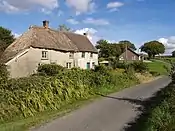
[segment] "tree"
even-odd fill
[[[4,42],[5,44],[10,45],[12,42],[13,44],[14,39],[15,41],[14,35],[11,34],[13,33],[9,30],[0,26],[0,41]]]
[[[132,49],[135,50],[136,50],[136,48],[134,44],[127,40],[123,40],[125,41],[119,41],[119,43],[118,43],[120,47],[122,52],[124,52],[126,47],[127,45],[127,47]]]
[[[98,41],[97,42],[96,48],[100,50],[99,55],[99,57],[108,58],[110,56],[110,52],[109,48],[108,41],[102,39]]]
[[[7,47],[9,45],[5,44],[6,43],[0,40],[0,59],[1,57],[1,56],[4,51]]]
[[[175,57],[175,51],[172,52],[172,57]]]
[[[100,51],[99,56],[105,58],[113,57],[118,58],[121,53],[121,50],[118,44],[112,43],[108,43],[108,41],[104,40],[99,40],[97,43],[96,48],[99,49],[100,49]]]
[[[0,56],[1,56],[4,50],[12,43],[13,43],[13,42],[15,39],[10,30],[7,29],[0,26]]]
[[[154,59],[155,55],[162,54],[165,52],[165,46],[161,43],[157,41],[151,41],[146,43],[142,46],[141,47],[141,51],[143,51],[147,53],[150,59],[151,58],[153,57]]]
[[[61,25],[60,24],[58,30],[61,31],[71,31],[71,28],[68,27],[64,24]]]

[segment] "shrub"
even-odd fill
[[[141,72],[142,73],[148,71],[148,65],[145,63],[141,61],[137,61],[132,63],[131,64],[131,65],[134,69],[136,72]]]
[[[129,64],[125,63],[117,63],[116,68],[125,69],[127,69],[129,66]]]
[[[38,70],[37,70],[39,74],[43,75],[54,76],[58,74],[59,72],[64,70],[65,68],[59,65],[55,64],[42,64],[44,65],[39,65]]]
[[[6,67],[6,65],[2,64],[0,64],[0,85],[5,84],[7,82],[9,75],[9,73]]]
[[[109,73],[110,70],[113,70],[111,68],[104,65],[98,65],[97,67],[96,65],[94,71],[97,72],[98,72],[105,75]]]
[[[161,74],[159,72],[153,71],[148,72],[154,76],[159,76]]]

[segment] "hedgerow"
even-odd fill
[[[36,115],[37,113],[49,110],[58,110],[63,106],[78,100],[87,99],[96,96],[97,92],[105,93],[117,90],[121,88],[125,88],[137,83],[139,82],[136,77],[132,73],[132,75],[125,73],[119,73],[113,70],[108,69],[105,67],[98,66],[93,70],[83,70],[78,68],[74,68],[70,70],[61,68],[54,65],[46,65],[38,68],[38,74],[28,77],[16,79],[6,79],[6,86],[0,85],[0,116],[1,122],[9,121],[17,117],[24,118],[22,117],[27,117]]]

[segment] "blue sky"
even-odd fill
[[[134,43],[138,47],[147,41],[154,40],[158,40],[165,44],[169,52],[175,48],[175,19],[174,15],[175,9],[175,0],[24,0],[26,1],[18,0],[0,0],[0,26],[8,28],[12,30],[14,34],[21,34],[26,31],[30,25],[36,25],[41,26],[43,20],[50,20],[50,28],[57,28],[59,24],[65,24],[76,31],[78,33],[89,32],[89,38],[94,42],[102,38],[114,42],[121,40],[129,40]]]

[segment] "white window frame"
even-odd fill
[[[71,69],[72,67],[72,62],[67,62],[66,64],[66,68]]]
[[[132,60],[136,60],[136,56],[134,55],[132,58]]]
[[[48,58],[48,51],[42,51],[41,57],[43,58],[41,59],[47,60]]]

